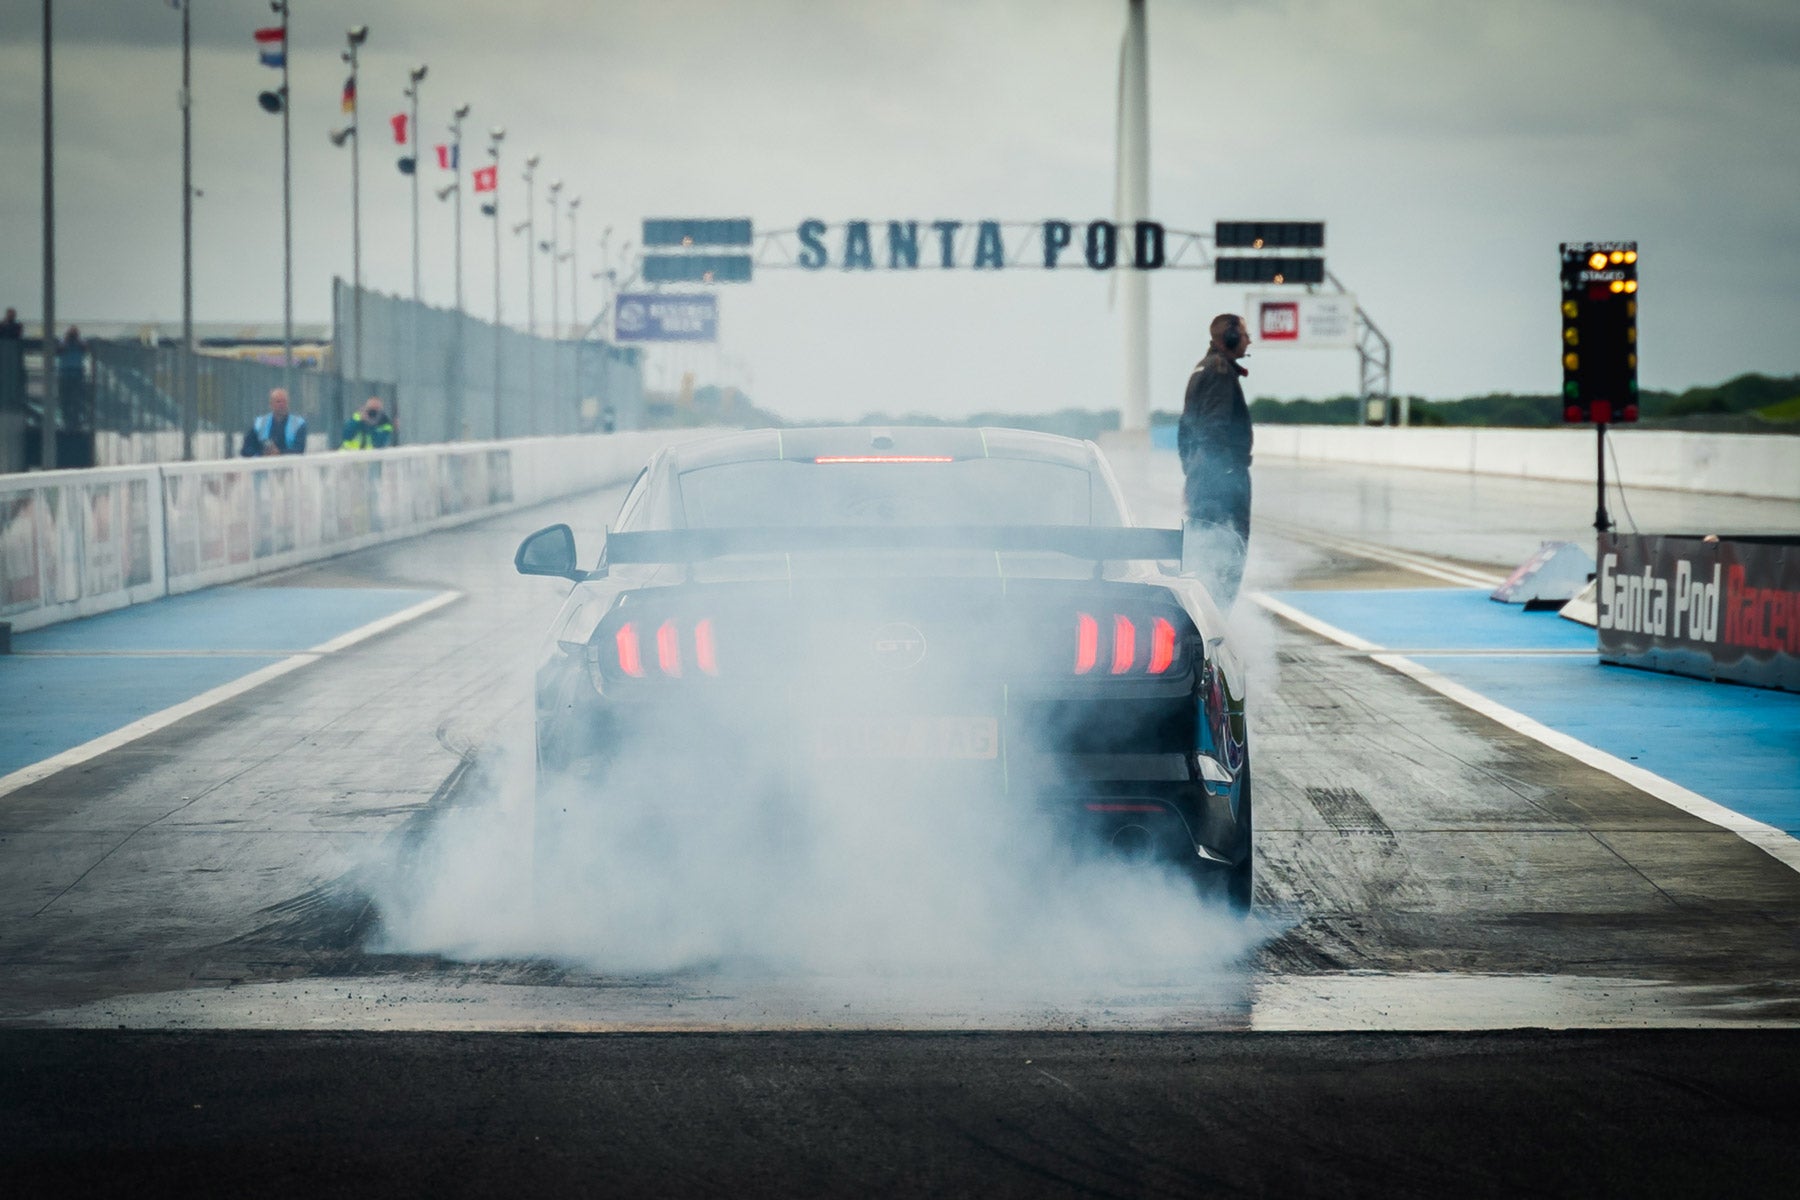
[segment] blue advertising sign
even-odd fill
[[[714,342],[717,334],[717,298],[710,294],[622,294],[617,299],[615,310],[615,333],[617,341],[661,341]]]

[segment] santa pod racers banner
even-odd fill
[[[1800,692],[1800,537],[1724,536],[1712,541],[1698,535],[1605,535],[1600,537],[1596,594],[1600,659],[1605,662]]]

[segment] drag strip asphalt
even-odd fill
[[[1800,1070],[1800,1041],[1770,1032],[1518,1033],[1468,1035],[878,1034],[615,1036],[253,1033],[0,1032],[0,1189],[15,1197],[109,1193],[247,1196],[393,1195],[1179,1197],[1211,1196],[1596,1197],[1788,1195],[1800,1110],[1791,1081]]]
[[[451,603],[461,594],[412,589],[222,586],[17,635],[13,654],[0,658],[0,726],[8,731],[0,743],[0,797],[136,740]]]

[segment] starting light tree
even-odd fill
[[[1635,423],[1638,418],[1637,346],[1638,254],[1636,242],[1587,242],[1561,244],[1562,388],[1563,421],[1568,424],[1597,424]]]

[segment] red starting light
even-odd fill
[[[1581,407],[1574,405],[1569,405],[1565,410],[1564,418],[1567,423],[1580,423],[1583,419],[1583,413]]]
[[[1634,422],[1638,420],[1638,406],[1634,404],[1626,404],[1623,409],[1622,420],[1626,422]]]

